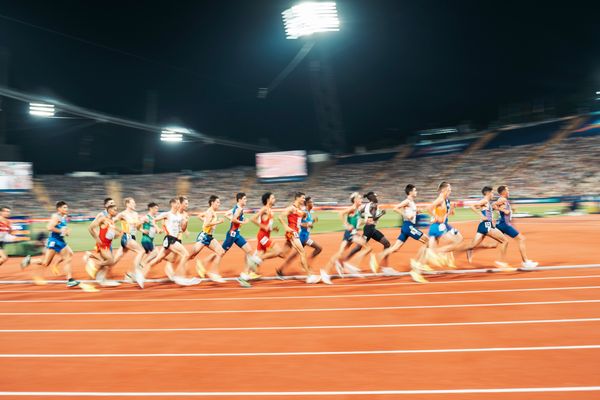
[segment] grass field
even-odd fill
[[[88,222],[70,223],[71,234],[66,240],[74,251],[80,251],[92,249],[95,243],[87,231],[89,224]],[[320,233],[342,231],[343,227],[338,213],[334,211],[317,211],[315,214],[318,220],[313,229],[313,233]],[[524,205],[519,207],[519,212],[525,212],[537,215],[543,215],[543,213],[551,211],[560,211],[564,208],[556,203],[551,205],[538,205],[532,206]],[[392,211],[388,210],[388,212],[380,221],[378,226],[382,228],[398,227],[401,223],[401,217]],[[183,239],[184,243],[190,243],[194,241],[201,228],[201,221],[196,217],[192,217],[188,229],[188,233]],[[470,209],[462,208],[458,208],[454,216],[451,217],[451,221],[463,221],[476,219],[476,217]],[[249,223],[242,228],[242,234],[247,238],[255,237],[257,232],[257,226],[252,223]],[[229,226],[228,220],[217,227],[215,237],[220,241],[224,240],[225,233]],[[33,227],[34,233],[45,229],[45,224],[41,223],[35,223]],[[281,231],[272,233],[275,238],[283,235],[283,228]],[[114,243],[115,248],[120,246],[117,240]],[[246,219],[252,216],[246,213]],[[158,243],[162,235],[155,240]]]

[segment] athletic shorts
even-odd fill
[[[163,241],[163,246],[166,250],[167,249],[172,245],[177,242],[181,243],[181,240],[176,237],[170,235],[166,235]]]
[[[507,235],[512,238],[514,238],[518,236],[519,235],[519,231],[515,229],[512,225],[504,223],[497,223],[496,228],[502,232],[502,233]]]
[[[121,245],[124,249],[130,240],[134,240],[135,242],[136,238],[135,235],[124,233],[121,238]]]
[[[374,224],[366,224],[363,229],[363,235],[367,242],[371,239],[374,239],[375,241],[380,242],[385,238],[384,234],[380,231],[378,230]]]
[[[258,232],[257,239],[257,249],[258,251],[262,251],[264,252],[270,249],[273,245],[273,243],[270,237],[270,233],[261,230],[261,231]]]
[[[226,251],[228,251],[235,243],[238,247],[242,248],[247,242],[245,239],[238,230],[228,232],[224,241],[222,245],[222,248]]]
[[[213,235],[208,234],[204,232],[200,232],[197,237],[196,240],[196,242],[198,242],[205,246],[209,246],[213,239],[214,239]]]
[[[310,237],[310,232],[308,231],[300,231],[299,236],[300,241],[303,246],[311,246],[314,242]]]
[[[356,229],[352,229],[354,230],[348,230],[344,231],[343,241],[350,242],[354,241],[353,240],[354,234],[355,236],[357,232]]]
[[[64,240],[60,240],[52,237],[49,237],[46,244],[46,248],[53,250],[57,253],[60,253],[67,245],[65,241]]]
[[[406,242],[406,240],[410,237],[416,240],[421,240],[419,239],[423,236],[423,232],[418,229],[413,223],[409,221],[405,221],[402,226],[400,234],[397,239],[402,242]]]
[[[484,234],[482,235],[487,235],[494,227],[493,223],[490,221],[484,221],[480,222],[477,229],[477,233]]]
[[[299,233],[295,231],[291,232],[286,232],[285,236],[287,241],[290,242],[294,239],[294,238],[299,239]]]
[[[453,228],[451,225],[443,223],[432,223],[430,226],[429,232],[429,236],[436,238],[440,238],[441,237],[447,233],[450,233],[456,235],[459,233],[457,229]]]
[[[147,236],[143,236],[141,242],[141,244],[144,249],[146,253],[151,253],[154,249],[154,244],[153,240],[149,237]]]

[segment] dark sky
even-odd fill
[[[482,127],[497,119],[499,109],[515,103],[542,102],[556,107],[600,88],[600,8],[592,2],[476,1],[338,1],[338,8],[342,24],[340,32],[320,37],[310,56],[265,100],[256,99],[257,88],[267,85],[296,54],[304,42],[285,39],[280,13],[293,3],[279,0],[142,2],[138,1],[0,1],[0,45],[10,52],[9,87],[52,96],[85,107],[139,120],[145,120],[148,91],[155,91],[158,101],[158,123],[186,125],[206,134],[257,143],[261,140],[281,149],[321,149],[321,144],[307,62],[326,53],[332,64],[348,151],[357,145],[402,142],[414,130],[471,122],[474,127]],[[141,167],[141,140],[147,133],[77,120],[32,121],[21,103],[10,102],[4,106],[9,142],[23,145],[25,157],[35,162],[37,172],[85,169],[80,163],[91,163],[90,168],[138,171]],[[168,148],[158,145],[156,152],[157,170],[196,169],[242,162],[251,163],[253,154],[194,144]],[[120,52],[88,44],[6,19],[2,15],[116,49]],[[79,155],[86,133],[91,139],[89,158]]]

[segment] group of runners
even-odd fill
[[[188,212],[189,202],[186,196],[173,197],[169,202],[169,211],[160,213],[158,203],[148,203],[146,213],[138,213],[136,201],[131,197],[124,199],[124,208],[121,212],[112,198],[105,199],[104,208],[89,225],[88,230],[96,243],[94,251],[87,251],[83,257],[87,274],[101,286],[118,286],[121,282],[114,278],[113,268],[125,254],[132,253],[124,280],[143,288],[148,274],[157,264],[164,263],[165,277],[181,286],[197,285],[205,278],[218,283],[226,282],[220,272],[220,263],[225,254],[235,245],[245,253],[245,266],[236,279],[243,287],[251,287],[251,281],[260,278],[259,267],[266,259],[281,258],[281,264],[275,269],[277,277],[283,278],[298,258],[308,284],[332,284],[332,278],[361,277],[365,275],[358,266],[367,255],[372,273],[388,276],[402,275],[388,264],[390,255],[399,250],[410,237],[422,244],[410,262],[410,274],[413,280],[424,283],[423,272],[441,268],[455,268],[454,253],[465,251],[470,264],[475,248],[499,248],[499,257],[495,267],[502,269],[510,269],[505,259],[510,237],[518,242],[522,261],[521,268],[532,269],[538,265],[527,257],[525,238],[512,224],[513,209],[510,203],[508,186],[498,186],[496,201],[493,188],[486,185],[482,190],[482,198],[470,206],[480,220],[474,239],[466,242],[459,231],[449,224],[449,217],[454,214],[456,204],[450,201],[452,186],[446,181],[439,185],[437,198],[424,208],[417,205],[417,188],[411,184],[405,187],[406,198],[392,209],[404,218],[397,240],[392,244],[377,227],[378,220],[387,212],[380,207],[377,193],[369,192],[362,196],[356,192],[349,196],[350,204],[339,212],[344,231],[339,248],[319,270],[312,265],[323,249],[311,235],[312,228],[318,222],[312,197],[296,191],[291,203],[275,217],[276,196],[269,191],[261,196],[262,206],[250,219],[245,215],[247,200],[246,193],[236,193],[234,207],[221,216],[219,212],[221,201],[218,196],[209,196],[207,210],[197,213]],[[71,234],[68,225],[68,204],[60,200],[47,225],[48,237],[43,255],[35,258],[27,256],[21,261],[23,269],[31,264],[52,268],[58,274],[57,265],[62,265],[69,288],[81,284],[72,275],[73,252],[65,240]],[[2,245],[10,240],[10,208],[4,206],[0,211],[0,264],[6,260]],[[196,216],[202,220],[202,227],[192,247],[188,248],[182,244],[182,238],[187,234],[190,218]],[[256,249],[242,236],[241,229],[250,222],[258,226]],[[416,216],[424,211],[432,217],[428,235],[419,229]],[[220,243],[214,236],[215,228],[227,220],[229,224],[224,241]],[[274,241],[270,234],[281,229],[286,233],[282,242]],[[373,239],[384,247],[377,254],[367,243]],[[188,262],[193,262],[197,276],[188,276]],[[210,255],[202,261],[199,256],[206,247]],[[114,240],[120,240],[121,247],[113,249]],[[160,234],[162,244],[155,247],[155,241]],[[34,279],[43,280],[35,271]]]

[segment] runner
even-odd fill
[[[132,268],[125,276],[125,280],[131,282],[136,282],[136,276],[143,276],[141,262],[144,255],[144,249],[136,240],[136,234],[141,225],[140,219],[136,209],[136,201],[131,197],[124,198],[125,210],[121,212],[115,217],[115,221],[121,221],[121,231],[122,229],[121,243],[122,253],[125,254],[130,251],[135,252]],[[143,281],[137,284],[141,287],[143,287]]]
[[[89,225],[88,230],[90,234],[96,241],[96,247],[99,254],[100,261],[90,258],[86,265],[86,272],[102,286],[119,286],[119,282],[107,279],[111,268],[116,264],[116,258],[113,254],[112,243],[113,239],[120,237],[123,233],[116,228],[114,220],[117,215],[117,209],[116,205],[109,205],[106,210],[106,215],[98,217]]]
[[[267,192],[262,195],[261,200],[263,206],[251,221],[256,224],[259,228],[257,235],[257,254],[263,261],[275,257],[282,257],[282,249],[272,241],[270,236],[272,231],[279,232],[279,228],[273,224],[274,217],[273,206],[275,205],[276,199],[274,194],[270,192]]]

